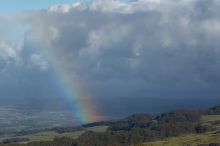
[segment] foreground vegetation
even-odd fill
[[[152,116],[147,114],[136,114],[118,121],[112,122],[104,122],[94,123],[86,125],[79,127],[55,128],[56,132],[52,131],[22,136],[17,137],[19,141],[9,139],[3,142],[4,144],[8,144],[8,146],[128,146],[132,145],[139,146],[158,146],[162,145],[175,146],[202,146],[206,144],[212,146],[219,146],[220,140],[220,131],[219,127],[220,123],[220,106],[216,106],[206,110],[177,110],[170,112],[164,113],[156,116]],[[95,126],[98,126],[98,128],[91,128]],[[16,143],[18,142],[24,142],[22,143]],[[29,138],[28,140],[24,138]],[[107,125],[108,127],[106,131]],[[54,139],[51,137],[55,137]],[[93,130],[98,129],[100,130]]]
[[[188,134],[183,136],[175,137],[170,138],[162,140],[140,144],[134,145],[137,146],[198,146],[203,144],[204,145],[208,145],[212,143],[219,143],[220,145],[220,133],[212,132],[206,132],[208,133],[196,134]]]

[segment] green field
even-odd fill
[[[183,136],[178,137],[168,138],[169,139],[159,141],[151,142],[143,144],[135,145],[136,146],[196,146],[200,144],[205,144],[214,143],[212,142],[220,143],[220,136],[219,132],[218,134],[214,132],[207,132],[209,133],[199,134],[191,134]]]
[[[202,123],[206,123],[210,122],[219,121],[220,119],[220,115],[204,115],[203,117],[202,115],[201,121]]]
[[[96,132],[105,132],[107,130],[107,126],[95,126],[97,127],[92,127],[85,129],[87,130],[79,131],[66,133],[60,134],[56,133],[58,132],[52,131],[41,132],[33,134],[32,134],[21,136],[17,136],[11,137],[13,136],[0,137],[0,142],[4,140],[4,139],[19,138],[27,138],[31,140],[32,141],[45,141],[52,140],[56,137],[61,137],[66,136],[74,138],[76,138],[85,132],[85,131],[90,130]]]

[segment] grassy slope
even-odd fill
[[[191,134],[183,136],[171,138],[166,139],[166,140],[151,142],[143,144],[137,145],[135,146],[197,146],[199,144],[208,144],[214,142],[220,143],[220,134],[215,134],[215,132],[208,132],[210,133],[198,134]]]
[[[206,116],[202,116],[201,121],[203,123],[211,122],[220,120],[220,115],[204,115]]]
[[[200,134],[190,134],[182,136],[170,138],[164,140],[152,142],[147,143],[143,144],[135,145],[138,146],[196,146],[200,144],[205,144],[214,143],[212,142],[220,143],[220,133],[216,133],[214,130],[213,132],[211,132]],[[212,122],[220,120],[220,115],[203,115],[201,119],[201,123],[205,123]]]
[[[13,138],[28,138],[32,141],[42,141],[53,140],[53,138],[57,137],[61,137],[66,136],[76,138],[81,135],[81,134],[85,132],[85,129],[84,131],[79,131],[67,133],[59,134],[54,131],[41,132],[33,134],[21,136],[13,137],[3,137],[1,138],[0,136],[0,141],[3,141],[4,139]],[[98,126],[94,127],[88,128],[86,130],[89,130],[97,132],[105,132],[107,128],[107,126]]]

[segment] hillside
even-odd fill
[[[198,134],[190,134],[177,137],[174,137],[162,140],[140,144],[134,145],[137,146],[208,146],[212,144],[214,145],[211,146],[218,146],[220,145],[220,133],[212,132],[206,132],[208,133]],[[215,145],[213,144],[215,143]],[[218,143],[219,145],[217,145]]]
[[[197,110],[186,109],[182,110],[176,110],[156,115],[151,115],[144,113],[139,114],[135,114],[126,118],[114,121],[107,121],[92,123],[80,126],[74,127],[57,127],[49,129],[45,129],[44,131],[24,131],[13,136],[6,136],[1,138],[2,143],[17,146],[19,141],[19,146],[36,146],[34,145],[43,146],[55,146],[59,145],[66,146],[117,146],[127,146],[131,145],[140,146],[161,146],[159,145],[178,146],[184,145],[191,146],[189,145],[195,146],[203,144],[216,144],[212,146],[218,146],[217,143],[220,143],[220,106],[215,106],[209,109]]]
[[[169,138],[152,142],[142,143],[144,144],[138,144],[134,146],[167,146],[165,145],[172,146],[207,146],[209,145],[214,146],[218,146],[218,143],[220,146],[220,125],[219,123],[220,119],[220,115],[203,115],[201,118],[200,123],[206,125],[210,125],[214,126],[214,128],[208,132],[203,133],[189,134],[184,135],[176,137]]]

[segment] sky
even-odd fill
[[[0,27],[0,103],[5,105],[20,104],[38,109],[55,108],[71,110],[79,119],[99,119],[106,116],[126,115],[139,112],[158,112],[178,108],[197,108],[206,107],[220,103],[220,47],[220,0],[137,0],[128,2],[115,0],[95,0],[90,2],[52,1],[36,1],[36,4],[20,0],[19,7],[12,9],[10,0],[5,1],[1,4]],[[26,11],[26,8],[35,11]],[[11,15],[6,14],[7,10]],[[87,115],[95,115],[90,117]]]
[[[76,2],[91,2],[91,0],[37,0],[33,1],[27,0],[1,0],[0,11],[0,13],[4,13],[6,14],[17,13],[23,11],[30,11],[37,10],[49,7],[49,6],[57,4],[70,4]],[[128,0],[124,0],[122,1],[126,1]]]
[[[57,4],[72,3],[76,1],[77,0],[36,0],[32,1],[28,0],[1,0],[0,11],[2,13],[13,13],[22,11],[33,10],[38,10],[44,8],[46,8],[51,5]],[[89,2],[89,0],[79,0],[82,2]]]

